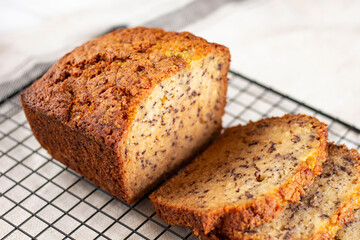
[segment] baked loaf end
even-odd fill
[[[224,112],[230,56],[226,47],[206,41],[189,33],[166,32],[162,30],[139,27],[130,29],[120,29],[84,44],[63,57],[43,76],[22,93],[21,97],[24,110],[35,136],[43,147],[56,159],[83,175],[115,196],[129,203],[133,203],[161,180],[176,170],[219,133],[221,128],[221,118]]]
[[[228,233],[224,235],[217,235],[221,239],[262,239],[266,240],[287,239],[311,239],[316,240],[333,239],[337,231],[345,224],[352,220],[353,216],[353,210],[359,207],[360,201],[360,155],[355,149],[349,150],[343,145],[337,146],[333,144],[329,144],[328,149],[328,159],[323,165],[323,173],[315,179],[314,183],[309,188],[306,193],[298,204],[291,204],[285,209],[284,214],[270,222],[256,227],[247,231]],[[356,239],[360,239],[358,234]]]
[[[193,162],[158,190],[150,195],[150,199],[158,215],[168,223],[189,226],[197,236],[201,232],[208,234],[211,230],[219,228],[225,231],[233,231],[233,229],[245,229],[271,220],[281,214],[286,203],[297,202],[304,193],[304,189],[312,183],[315,175],[319,174],[321,170],[321,164],[327,157],[326,144],[327,134],[326,125],[311,117],[303,115],[286,115],[281,118],[271,118],[228,129],[204,152]]]

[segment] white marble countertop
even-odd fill
[[[228,2],[206,17],[177,30],[189,31],[210,41],[220,43],[229,47],[232,55],[232,69],[286,94],[354,125],[360,128],[360,1],[352,0],[311,1],[257,0],[255,1],[238,1]],[[58,2],[39,0],[30,1],[20,0],[2,0],[0,6],[0,82],[10,80],[20,74],[16,69],[20,66],[29,69],[35,61],[55,60],[75,46],[96,35],[109,27],[123,23],[132,26],[140,25],[152,19],[184,6],[192,1],[172,1],[168,0],[154,1],[137,0],[133,1],[93,1],[65,1]]]
[[[246,2],[242,5],[230,4],[221,9],[214,15],[208,27],[204,29],[200,22],[188,27],[187,30],[197,33],[211,41],[220,42],[231,48],[232,62],[231,68],[321,110],[360,127],[360,14],[360,1],[288,1],[274,0],[272,1],[264,1]]]

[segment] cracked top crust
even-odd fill
[[[207,235],[214,227],[230,231],[234,229],[245,229],[271,220],[279,216],[283,211],[285,205],[290,202],[297,202],[304,193],[304,189],[312,183],[315,176],[321,172],[321,164],[327,157],[326,144],[327,135],[326,126],[315,118],[304,115],[286,115],[281,118],[269,118],[243,126],[234,127],[226,130],[223,135],[191,164],[150,196],[155,209],[162,219],[171,224],[185,225],[191,227],[195,234],[203,230]]]
[[[226,47],[212,43],[186,32],[181,33],[171,32],[166,32],[160,29],[150,29],[142,27],[128,29],[119,29],[101,37],[87,42],[64,56],[45,74],[23,93],[23,99],[28,106],[44,114],[52,117],[76,130],[83,131],[98,141],[110,146],[117,142],[133,117],[139,102],[147,95],[154,86],[169,76],[186,68],[194,61],[210,53],[230,55]]]

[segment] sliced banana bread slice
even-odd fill
[[[321,164],[327,157],[326,145],[327,133],[326,126],[315,118],[304,115],[286,115],[282,117],[270,118],[255,122],[251,122],[245,126],[239,126],[227,129],[224,134],[192,163],[150,196],[153,205],[158,215],[168,223],[189,226],[194,232],[203,231],[207,234],[214,228],[227,229],[245,229],[267,222],[280,215],[283,211],[285,204],[289,202],[297,202],[304,193],[304,189],[312,183],[315,175],[319,174],[321,170]]]
[[[337,232],[335,239],[336,240],[359,240],[360,236],[360,209],[359,209],[355,211],[354,216],[354,220],[351,222],[346,226],[344,228]]]
[[[271,240],[280,239],[284,240],[293,239],[309,239],[316,240],[333,239],[337,231],[345,224],[351,221],[353,217],[353,210],[359,207],[360,201],[360,156],[355,149],[349,150],[343,145],[339,146],[332,144],[328,144],[328,159],[323,165],[323,173],[315,179],[314,183],[309,188],[304,196],[298,204],[291,204],[285,209],[284,214],[270,222],[245,231],[223,231],[222,229],[216,230],[208,236],[201,236],[205,239],[242,239]],[[359,239],[360,235],[355,238],[343,238],[346,239]]]

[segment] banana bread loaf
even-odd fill
[[[304,115],[286,115],[281,118],[269,118],[256,122],[252,122],[245,126],[240,126],[227,129],[212,145],[187,167],[149,196],[158,215],[168,223],[189,226],[197,236],[201,232],[207,234],[212,230],[217,228],[231,231],[235,229],[240,230],[267,222],[280,215],[287,203],[297,202],[304,193],[304,189],[312,183],[315,175],[319,174],[321,170],[321,164],[327,157],[326,144],[327,134],[326,125],[311,117]]]
[[[343,145],[339,146],[332,144],[328,144],[328,159],[323,165],[323,173],[315,179],[314,183],[309,188],[301,200],[298,204],[291,204],[285,209],[284,214],[270,222],[244,231],[225,232],[219,229],[220,234],[210,234],[209,237],[203,236],[204,239],[222,239],[265,240],[274,240],[307,239],[318,240],[333,239],[337,231],[345,224],[350,222],[353,217],[353,210],[359,207],[360,201],[360,155],[355,149],[349,150]],[[353,239],[359,239],[359,235]]]
[[[147,192],[156,184],[177,169],[220,133],[221,119],[224,111],[230,55],[226,47],[206,41],[189,33],[166,32],[160,29],[150,29],[138,27],[130,29],[120,29],[86,43],[64,56],[43,76],[22,93],[21,97],[23,108],[35,136],[43,147],[55,158],[84,176],[117,197],[131,204]]]

